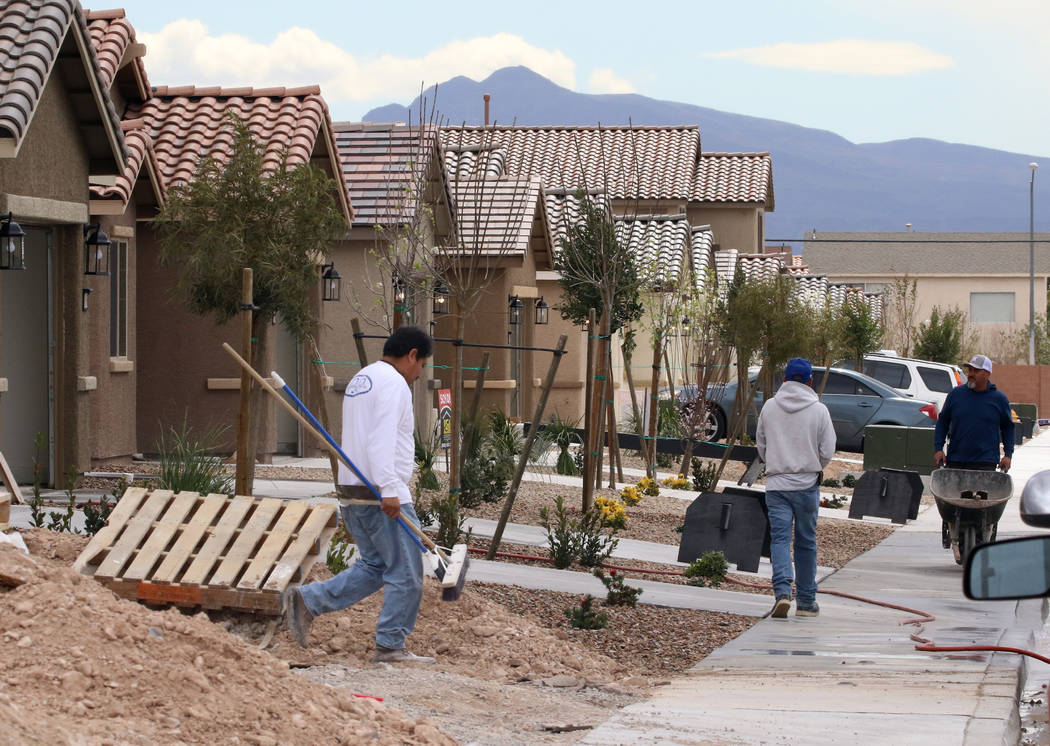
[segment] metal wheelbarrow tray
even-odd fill
[[[942,468],[932,471],[930,488],[942,519],[950,525],[947,538],[954,553],[957,564],[962,564],[974,546],[995,540],[998,521],[1004,513],[1006,504],[1012,494],[1012,480],[1006,472]],[[973,494],[984,493],[988,497],[963,497],[968,492]]]

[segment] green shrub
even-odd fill
[[[717,588],[725,579],[728,570],[729,564],[723,553],[719,551],[709,551],[691,563],[683,573],[685,577],[690,578],[689,585]]]
[[[580,475],[582,469],[578,468],[573,455],[570,451],[570,445],[580,442],[575,429],[579,423],[578,419],[570,422],[562,419],[555,413],[544,430],[545,438],[553,445],[559,448],[559,453],[555,469],[557,474],[572,476]]]
[[[427,445],[419,434],[415,432],[415,465],[419,468],[418,489],[439,490],[441,486],[433,469],[438,442],[435,438]]]
[[[562,569],[568,568],[574,561],[578,553],[578,523],[575,519],[571,519],[568,511],[561,496],[556,496],[553,519],[548,507],[544,506],[540,511],[541,524],[546,531],[550,557],[555,568]]]
[[[713,461],[706,461],[700,458],[695,457],[691,460],[693,488],[699,492],[711,492],[715,491],[717,485],[716,478],[718,467],[717,463]]]
[[[570,623],[574,628],[595,630],[605,628],[608,622],[607,615],[594,611],[594,597],[588,594],[583,598],[578,606],[571,607],[564,612]]]
[[[821,486],[828,487],[841,487],[839,480],[832,478],[828,478],[821,481]]]
[[[109,502],[106,495],[102,495],[97,503],[89,501],[84,505],[83,510],[85,518],[85,534],[94,536],[105,524],[111,512],[129,486],[125,477],[121,477],[111,493],[114,498],[113,502]]]
[[[231,495],[234,491],[234,478],[226,473],[226,469],[220,457],[211,455],[219,443],[226,427],[211,427],[196,435],[185,418],[180,428],[170,427],[163,431],[157,445],[160,464],[157,487],[176,492],[189,491],[201,494],[220,494]]]
[[[430,502],[429,513],[437,524],[437,534],[435,540],[438,545],[444,547],[452,547],[460,542],[461,537],[465,536],[465,540],[469,543],[470,531],[464,532],[462,527],[467,518],[459,511],[459,501],[457,495],[452,493],[435,496]]]
[[[76,509],[76,501],[74,491],[77,487],[79,482],[79,471],[76,465],[71,465],[66,474],[65,489],[67,497],[66,508],[63,512],[52,512],[48,514],[48,530],[58,532],[81,533],[72,524],[73,517]]]
[[[618,544],[618,540],[614,538],[617,527],[605,525],[600,507],[594,507],[582,514],[578,525],[577,560],[584,567],[597,567],[607,559]],[[608,529],[608,534],[604,533],[603,529]]]
[[[42,486],[42,474],[44,466],[41,460],[41,452],[47,445],[47,439],[43,433],[37,433],[34,438],[33,479],[32,496],[29,501],[30,513],[30,523],[35,528],[43,528],[48,513],[43,509]]]
[[[609,570],[609,576],[605,575],[601,569],[594,569],[594,574],[603,584],[606,588],[608,593],[605,603],[611,606],[636,606],[638,598],[644,590],[633,587],[627,585],[622,575],[618,575],[616,570]]]
[[[852,474],[845,474],[842,479],[842,486],[849,488],[854,488],[857,481],[856,477]]]
[[[326,557],[326,564],[333,577],[348,568],[356,548],[352,544],[351,538],[344,525],[340,524],[330,543]]]

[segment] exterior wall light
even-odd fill
[[[541,295],[535,303],[535,325],[547,325],[549,322],[549,306],[545,301]]]
[[[521,324],[521,311],[524,307],[524,304],[518,296],[508,296],[509,308],[509,324],[515,326]]]
[[[23,230],[13,218],[13,213],[9,212],[6,217],[0,217],[0,245],[0,270],[25,270],[24,255],[24,242],[25,234]]]
[[[325,302],[336,302],[340,300],[341,284],[341,276],[333,264],[322,264],[322,300]]]
[[[448,313],[450,291],[444,283],[439,283],[434,291],[433,304],[433,314],[436,316]]]
[[[85,257],[85,275],[100,275],[104,276],[109,274],[109,262],[111,242],[108,236],[98,224],[84,226],[85,243],[84,247]]]

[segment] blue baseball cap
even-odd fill
[[[809,361],[803,358],[792,358],[787,364],[785,368],[784,377],[784,381],[796,381],[806,383],[812,380],[812,367]]]

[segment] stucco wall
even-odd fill
[[[687,213],[690,224],[694,226],[710,224],[714,235],[714,241],[722,250],[733,249],[748,253],[760,253],[764,245],[764,237],[760,236],[758,217],[760,210],[753,205],[731,206],[693,204],[689,206]]]
[[[1033,403],[1037,405],[1040,419],[1050,417],[1050,365],[1029,366],[1025,365],[995,365],[992,381],[1007,397],[1013,403]]]

